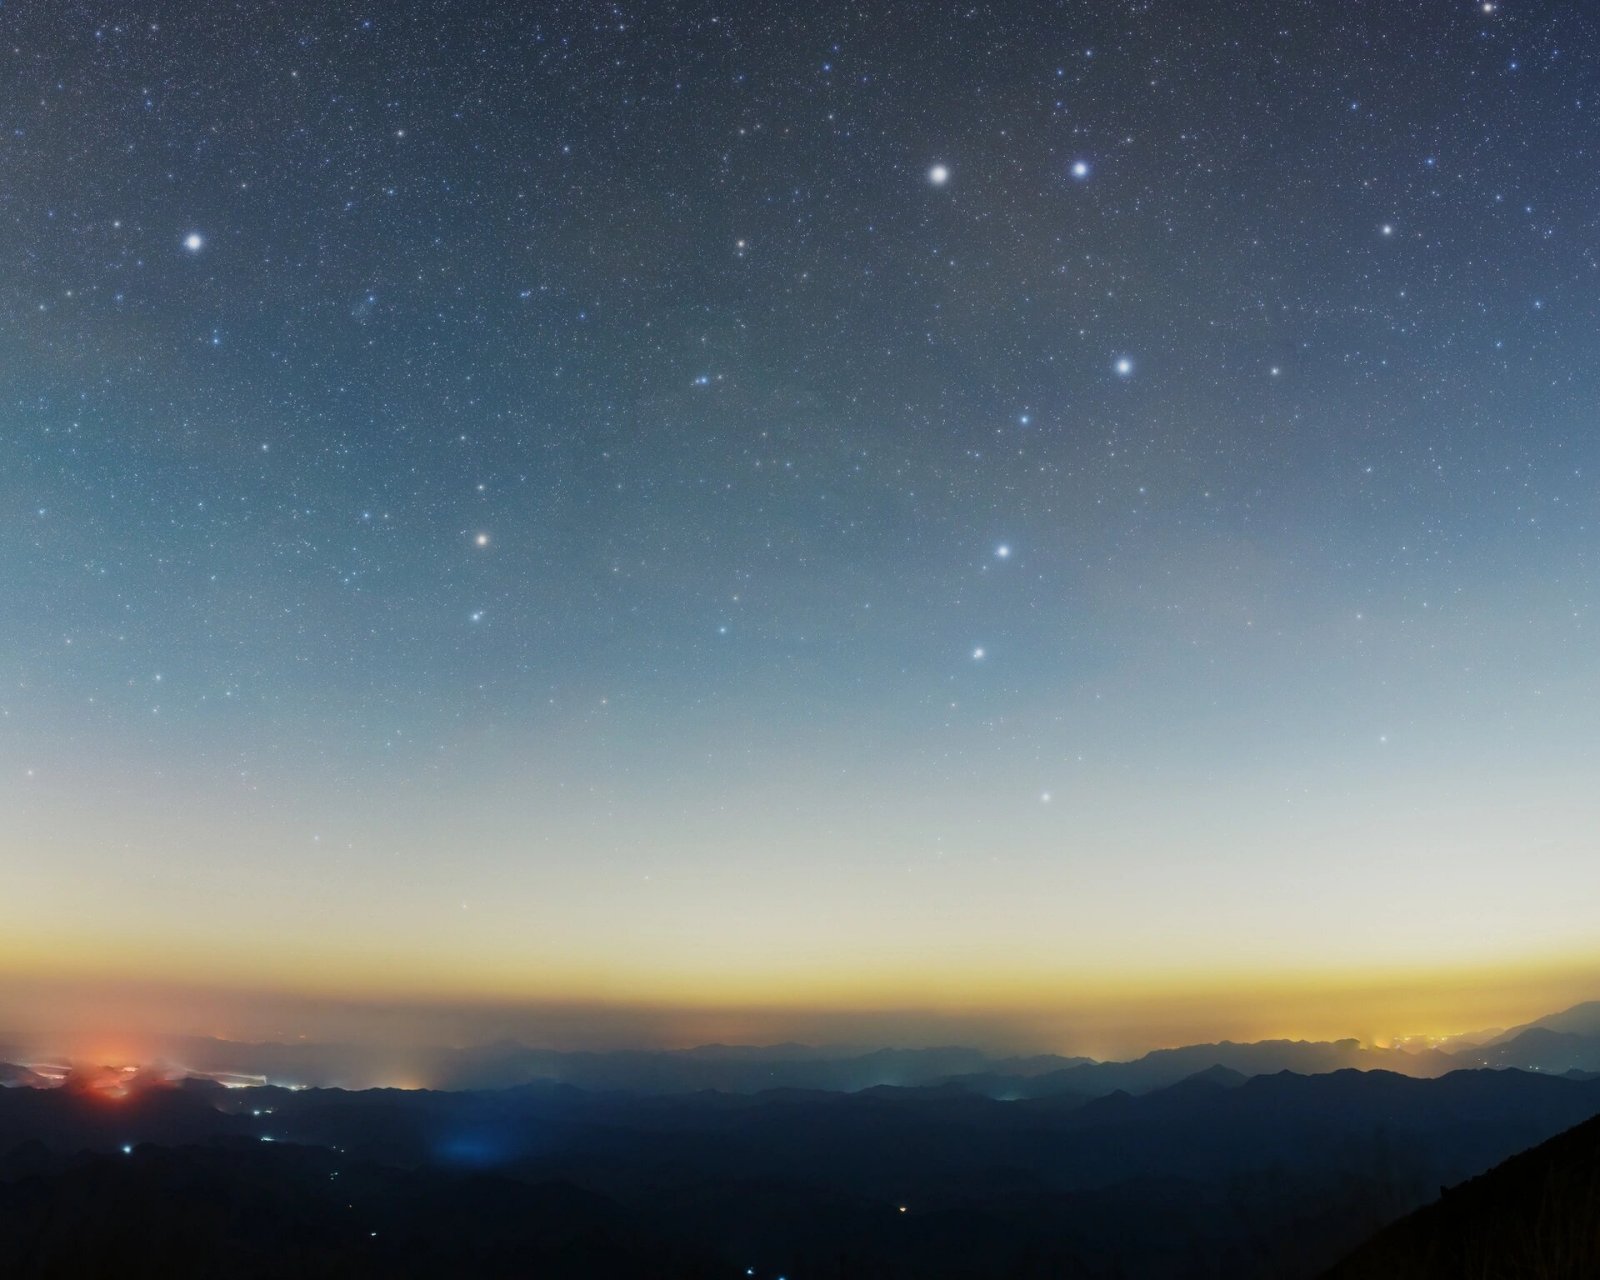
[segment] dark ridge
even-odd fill
[[[1439,1199],[1386,1228],[1327,1273],[1326,1280],[1464,1280],[1469,1277],[1539,1280],[1591,1280],[1600,1274],[1600,1117],[1596,1117],[1505,1161],[1488,1172],[1443,1191]]]

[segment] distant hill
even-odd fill
[[[1600,1070],[1600,1035],[1560,1031],[1540,1026],[1531,1026],[1511,1037],[1486,1045],[1458,1052],[1454,1057],[1470,1065],[1540,1071],[1557,1074],[1573,1070],[1586,1071]]]
[[[1441,1076],[1464,1065],[1447,1054],[1366,1048],[1354,1039],[1327,1042],[1274,1040],[1243,1044],[1226,1042],[1157,1050],[1129,1062],[1109,1062],[1078,1065],[1012,1084],[1017,1096],[1039,1098],[1057,1090],[1096,1096],[1117,1092],[1137,1094],[1166,1087],[1217,1066],[1247,1077],[1288,1071],[1308,1075],[1344,1070],[1384,1070],[1415,1077]]]
[[[1251,1077],[1231,1068],[1217,1064],[1196,1073],[1169,1087],[1169,1091],[1236,1088],[1247,1083]]]
[[[1537,1028],[1548,1031],[1585,1036],[1600,1036],[1600,1001],[1588,1001],[1509,1029],[1487,1043],[1494,1044],[1512,1040],[1528,1030]]]
[[[1247,1077],[1287,1071],[1310,1075],[1349,1069],[1390,1071],[1417,1078],[1437,1077],[1462,1068],[1510,1068],[1547,1073],[1600,1072],[1600,1000],[1547,1016],[1500,1034],[1456,1038],[1447,1048],[1369,1047],[1356,1040],[1221,1042],[1159,1049],[1129,1061],[1107,1062],[1058,1055],[1002,1056],[963,1046],[864,1049],[858,1046],[811,1046],[793,1043],[759,1046],[709,1044],[683,1050],[563,1051],[533,1048],[510,1040],[467,1048],[420,1048],[402,1052],[357,1045],[305,1043],[248,1043],[202,1038],[175,1040],[163,1050],[175,1074],[196,1073],[236,1085],[259,1081],[310,1087],[365,1088],[388,1085],[463,1090],[499,1089],[543,1082],[661,1096],[713,1090],[747,1095],[780,1088],[852,1092],[876,1087],[935,1088],[951,1084],[998,1100],[1150,1093],[1217,1066]],[[0,1085],[48,1085],[21,1067],[0,1066]]]
[[[1445,1191],[1438,1201],[1389,1226],[1328,1273],[1327,1280],[1460,1280],[1465,1277],[1526,1277],[1530,1280],[1589,1280],[1600,1275],[1600,1118],[1592,1119],[1502,1163],[1489,1172]]]
[[[709,1089],[738,1093],[785,1088],[853,1091],[883,1085],[914,1087],[942,1084],[953,1078],[987,1073],[1026,1078],[1092,1061],[1086,1058],[1051,1055],[1000,1058],[970,1047],[891,1048],[819,1047],[791,1044],[764,1046],[705,1045],[685,1050],[560,1051],[533,1048],[509,1041],[463,1049],[418,1049],[399,1054],[361,1046],[306,1043],[246,1043],[192,1037],[172,1044],[169,1056],[189,1070],[210,1075],[262,1074],[275,1083],[325,1087],[360,1088],[393,1082],[455,1090],[507,1088],[537,1082],[562,1083],[584,1088],[661,1094],[688,1093]]]
[[[1479,1063],[1440,1052],[1369,1048],[1354,1039],[1324,1042],[1277,1040],[1248,1043],[1223,1042],[1157,1050],[1127,1062],[1097,1062],[1088,1058],[1051,1055],[1000,1057],[967,1047],[832,1049],[792,1044],[769,1046],[708,1045],[681,1051],[562,1052],[505,1042],[459,1050],[416,1050],[397,1061],[377,1050],[352,1045],[248,1043],[191,1038],[170,1046],[169,1057],[189,1071],[236,1080],[252,1075],[296,1086],[358,1088],[392,1082],[456,1090],[497,1089],[535,1083],[562,1083],[586,1089],[667,1095],[711,1090],[746,1094],[775,1089],[855,1091],[881,1086],[916,1088],[954,1084],[992,1098],[1011,1100],[1059,1095],[1098,1096],[1119,1091],[1138,1094],[1165,1087],[1213,1067],[1223,1067],[1247,1077],[1284,1071],[1313,1074],[1345,1069],[1379,1069],[1426,1078]]]

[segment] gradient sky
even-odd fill
[[[564,1008],[559,1038],[860,1032],[1120,1049],[1213,1033],[1408,1034],[1516,1020],[1600,991],[1600,614],[1600,26],[1571,3],[497,4],[399,2],[364,6],[7,4],[0,16],[0,1018],[138,985],[130,1021],[276,1029],[285,1007],[501,1010],[537,1041],[541,1009]]]

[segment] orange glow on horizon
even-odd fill
[[[741,982],[716,991],[686,983],[606,983],[554,991],[547,986],[487,988],[436,980],[405,993],[402,982],[336,984],[326,972],[321,982],[272,986],[146,980],[13,976],[0,999],[0,1027],[39,1030],[50,1050],[79,1062],[106,1064],[151,1061],[159,1037],[175,1034],[211,1035],[224,1025],[234,1041],[354,1040],[396,1044],[473,1044],[504,1037],[553,1047],[688,1047],[703,1043],[966,1043],[1017,1051],[1044,1051],[1114,1058],[1181,1044],[1221,1040],[1356,1038],[1367,1044],[1421,1044],[1466,1031],[1510,1026],[1600,995],[1600,961],[1533,957],[1520,963],[1399,972],[1345,971],[1187,974],[1166,979],[1150,972],[1057,981],[1011,973],[946,983],[877,980],[852,987],[826,974],[803,984]]]

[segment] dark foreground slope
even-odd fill
[[[1476,1280],[1480,1277],[1504,1277],[1508,1280],[1592,1280],[1600,1275],[1600,1121],[1597,1117],[1501,1164],[1488,1173],[1446,1191],[1440,1199],[1385,1229],[1330,1273],[1327,1280]]]

